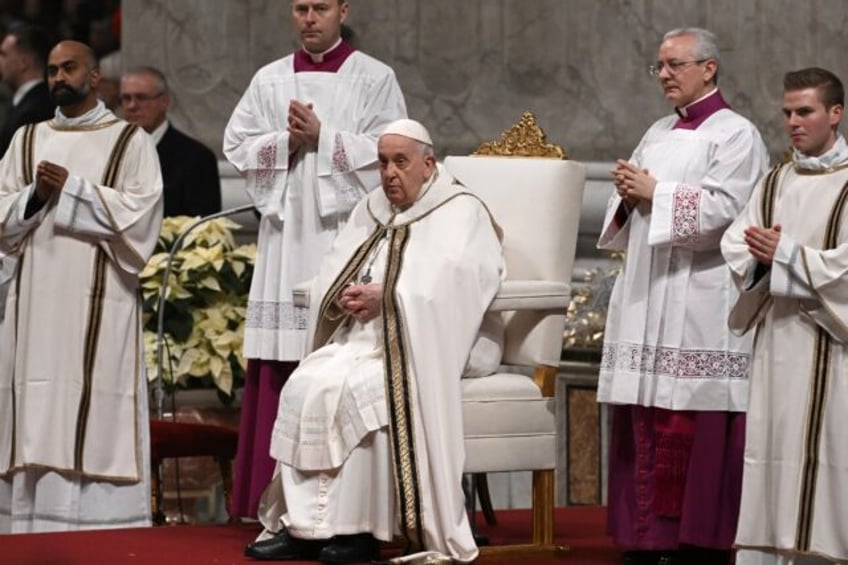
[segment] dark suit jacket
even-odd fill
[[[164,135],[157,146],[164,186],[164,216],[186,215],[193,216],[204,216],[221,210],[221,194],[217,163],[217,159],[212,151],[204,145],[169,125]]]
[[[42,81],[28,91],[17,105],[9,108],[6,119],[0,132],[0,156],[4,155],[17,129],[26,124],[40,122],[54,117],[56,106],[50,98],[47,82]]]

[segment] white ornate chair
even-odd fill
[[[443,165],[447,171],[484,201],[504,232],[503,243],[508,275],[491,308],[504,312],[505,326],[503,365],[497,374],[463,380],[463,411],[467,474],[515,471],[533,471],[532,543],[519,546],[483,548],[485,553],[556,552],[553,538],[554,480],[558,440],[554,399],[556,373],[561,357],[566,311],[570,300],[571,280],[585,177],[585,166],[565,159],[561,149],[547,144],[532,115],[527,113],[519,124],[505,133],[501,141],[481,146],[478,155],[446,158]],[[541,157],[497,156],[517,154]]]

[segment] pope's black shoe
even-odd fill
[[[325,563],[347,563],[368,562],[379,559],[379,542],[370,533],[363,533],[352,535],[338,535],[332,538],[329,543],[320,551],[318,559]]]
[[[249,544],[245,550],[245,556],[260,560],[316,560],[327,540],[307,540],[292,537],[283,529],[271,538]]]

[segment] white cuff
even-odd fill
[[[679,184],[675,182],[657,182],[654,192],[651,205],[651,216],[648,237],[648,244],[652,246],[655,245],[667,245],[673,242],[672,224],[673,220],[674,193]]]
[[[792,238],[782,232],[772,262],[772,272],[770,286],[770,293],[777,296],[791,297],[801,299],[817,299],[807,283],[804,274],[803,266],[800,259],[799,246]]]

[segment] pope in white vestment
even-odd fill
[[[756,333],[744,466],[741,512],[736,539],[738,565],[805,565],[848,562],[848,428],[844,419],[848,411],[848,200],[848,145],[834,130],[831,148],[813,156],[795,149],[792,161],[776,168],[758,185],[747,207],[724,235],[721,248],[742,293],[732,313],[731,326],[737,333]],[[779,225],[779,238],[769,267],[750,252],[751,229],[768,229]],[[807,91],[800,88],[788,91],[784,104],[788,130],[792,123],[804,120],[809,107],[823,115],[822,103],[815,104],[815,95],[796,105],[788,94]]]
[[[162,183],[155,146],[145,132],[115,117],[95,96],[91,88],[89,110],[72,118],[63,114],[61,103],[54,120],[19,129],[0,165],[0,249],[17,259],[16,273],[8,295],[5,320],[0,335],[0,533],[141,526],[150,524],[147,382],[145,375],[138,276],[157,242],[162,212]],[[68,171],[64,186],[43,204],[36,205],[36,167],[48,161]],[[51,59],[71,53],[85,64],[85,45],[64,41],[51,52]]]
[[[376,146],[377,135],[389,122],[407,116],[404,99],[392,68],[354,48],[339,37],[341,23],[347,11],[347,2],[327,2],[327,14],[316,18],[326,40],[316,41],[315,29],[299,11],[301,4],[311,13],[317,10],[305,3],[292,3],[294,24],[301,31],[304,47],[258,70],[234,111],[224,133],[223,151],[231,163],[245,176],[247,191],[261,215],[256,263],[250,290],[243,350],[248,361],[231,515],[255,517],[259,495],[270,479],[274,464],[268,456],[268,441],[281,385],[304,353],[307,311],[292,304],[292,290],[295,284],[314,277],[324,254],[358,201],[379,185]],[[291,125],[302,117],[321,124],[316,144],[303,144]]]
[[[446,173],[438,174],[434,168],[413,203],[400,209],[377,190],[357,206],[324,262],[312,288],[311,351],[283,388],[271,450],[280,463],[278,475],[261,518],[271,531],[284,526],[288,535],[303,540],[332,540],[338,537],[366,532],[383,541],[403,534],[410,549],[435,551],[462,562],[475,559],[477,552],[464,509],[461,479],[464,457],[462,430],[460,379],[486,311],[500,284],[504,261],[493,220],[480,201],[457,186]],[[345,308],[345,288],[371,283],[382,285],[380,314],[367,320],[352,316]],[[411,134],[404,127],[391,125],[380,141],[380,155],[383,160],[383,139],[426,132],[418,123]],[[421,133],[414,139],[430,139]]]

